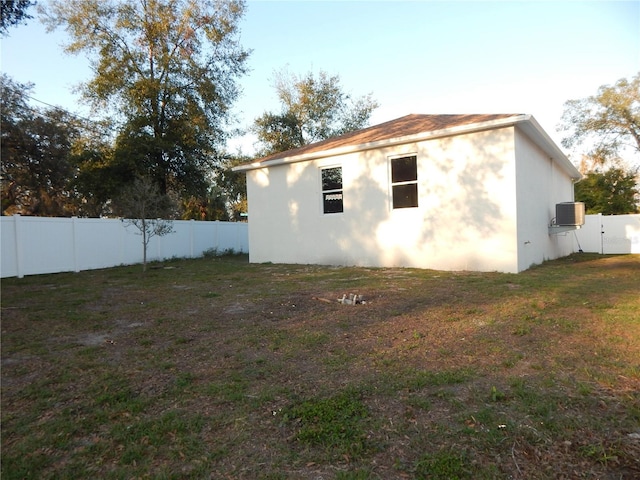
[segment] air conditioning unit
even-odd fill
[[[583,202],[564,202],[556,204],[556,215],[555,224],[559,226],[580,226],[585,224],[585,207]]]

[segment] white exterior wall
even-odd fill
[[[248,171],[247,182],[249,205],[249,249],[251,262],[298,263],[373,266],[401,266],[453,270],[517,272],[516,188],[514,140],[514,127],[436,139],[415,143]],[[390,157],[417,154],[419,204],[418,208],[391,209]],[[320,167],[343,166],[344,214],[322,214]]]
[[[557,163],[546,154],[534,143],[516,128],[515,143],[516,147],[517,209],[517,225],[518,271],[523,271],[546,260],[567,256],[574,251],[573,231],[557,234],[549,235],[548,228],[551,221],[555,216],[555,204],[574,200],[574,191],[572,179]]]

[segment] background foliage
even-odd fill
[[[2,0],[0,3],[0,35],[6,35],[8,31],[9,27],[17,25],[33,17],[27,12],[29,8],[36,3],[29,0]]]
[[[214,169],[225,162],[225,144],[229,133],[230,109],[240,92],[237,81],[245,72],[248,53],[239,43],[239,22],[245,9],[243,1],[152,0],[141,2],[72,0],[51,2],[40,10],[49,29],[64,27],[71,38],[65,48],[66,53],[87,55],[95,75],[80,87],[80,92],[96,114],[110,121],[108,148],[101,145],[83,152],[77,175],[77,188],[87,200],[87,214],[110,214],[110,201],[119,196],[123,189],[140,177],[149,178],[163,195],[168,193],[179,204],[193,197],[203,199],[210,195]]]
[[[292,149],[366,127],[372,111],[379,106],[370,94],[355,99],[343,91],[339,76],[320,71],[316,78],[312,72],[299,76],[290,73],[282,69],[275,77],[274,86],[281,105],[281,111],[277,113],[267,112],[255,120],[253,128],[258,137],[261,148],[258,153],[263,156]]]
[[[620,79],[613,85],[602,85],[595,95],[582,99],[566,101],[560,130],[566,133],[562,143],[565,148],[576,150],[581,147],[583,152],[579,167],[585,176],[575,187],[575,199],[584,202],[588,213],[619,214],[635,213],[639,211],[640,200],[638,182],[638,170],[640,166],[640,72],[635,77],[629,79]]]
[[[586,214],[595,214],[600,213],[608,215],[638,213],[638,196],[640,192],[637,186],[635,173],[626,171],[619,167],[612,167],[606,170],[588,172],[582,180],[575,185],[575,200],[585,202]]]

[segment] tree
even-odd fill
[[[47,216],[68,216],[76,214],[77,196],[72,184],[76,169],[74,164],[72,150],[74,143],[80,136],[80,126],[76,120],[63,110],[55,108],[47,109],[36,109],[26,102],[32,85],[14,82],[11,78],[3,74],[0,78],[0,85],[2,89],[1,104],[1,145],[2,213]]]
[[[27,9],[32,6],[36,5],[36,3],[29,0],[1,0],[0,5],[0,35],[7,35],[9,27],[17,25],[26,20],[33,17],[27,13]]]
[[[582,180],[575,185],[575,199],[585,203],[586,213],[591,214],[601,213],[609,215],[634,213],[638,212],[638,196],[640,192],[636,185],[637,172],[627,171],[620,167],[612,167],[603,171],[595,170],[587,173]]]
[[[182,219],[233,221],[240,221],[244,219],[243,214],[247,212],[246,186],[246,175],[241,172],[232,172],[232,167],[249,162],[252,158],[241,154],[226,156],[223,162],[214,168],[213,173],[214,181],[206,197],[192,197],[182,201]]]
[[[584,99],[567,101],[559,130],[567,132],[567,136],[562,140],[563,147],[570,148],[587,143],[591,143],[588,155],[596,165],[603,165],[609,162],[616,162],[625,148],[637,155],[640,151],[640,73],[630,80],[621,79],[612,86],[606,85],[599,88],[597,94]]]
[[[248,207],[246,189],[246,176],[244,172],[233,172],[232,167],[247,163],[251,160],[251,157],[239,153],[227,156],[223,162],[214,170],[214,174],[218,190],[223,198],[225,199],[226,209],[229,213],[229,220],[236,221],[244,220],[242,215],[247,213]]]
[[[243,0],[52,0],[48,11],[43,12],[49,29],[64,25],[72,40],[64,48],[69,54],[86,53],[90,59],[95,75],[81,87],[81,92],[96,110],[120,116],[121,124],[116,141],[112,170],[126,174],[119,181],[126,182],[137,176],[147,176],[156,184],[161,194],[176,192],[182,196],[201,195],[206,190],[208,170],[218,161],[217,153],[225,139],[230,107],[240,93],[236,81],[245,72],[248,53],[239,46],[238,25],[244,11]]]
[[[143,271],[146,271],[147,251],[150,240],[155,236],[163,236],[173,232],[173,226],[172,221],[166,218],[172,215],[172,203],[166,194],[160,193],[156,185],[151,179],[144,177],[139,177],[130,185],[126,187],[117,202],[116,211],[124,216],[123,222],[128,226],[134,226],[142,237],[143,255]]]
[[[322,70],[316,78],[311,71],[303,76],[291,75],[283,70],[276,74],[274,85],[281,104],[281,113],[266,112],[254,121],[253,129],[262,147],[259,154],[264,156],[274,153],[300,147],[308,144],[359,129],[367,126],[371,113],[379,105],[372,98],[371,94],[354,99],[349,95],[344,93],[337,75],[331,76]]]
[[[90,127],[85,129],[82,136],[75,141],[73,148],[73,160],[76,170],[72,185],[79,198],[77,216],[95,217],[112,215],[111,199],[119,197],[122,188],[127,185],[122,179],[134,177],[130,170],[126,170],[114,162],[114,149],[110,135],[112,127],[108,121],[93,122]]]

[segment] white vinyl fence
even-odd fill
[[[1,249],[0,274],[1,278],[38,274],[88,270],[143,262],[142,238],[137,228],[118,219],[26,217],[16,215],[0,218]],[[154,236],[150,241],[147,252],[148,261],[161,260],[175,257],[180,258],[200,257],[207,250],[243,252],[248,252],[248,224],[239,222],[196,221],[173,221],[174,232],[162,237]]]
[[[597,215],[585,215],[585,224],[579,229],[575,231],[576,251],[581,249],[585,252],[608,254],[640,254],[640,215]]]
[[[15,215],[8,217],[0,217],[1,251],[0,262],[0,274],[1,278],[48,273],[88,270],[142,262],[142,240],[137,229],[117,219],[24,217]],[[248,223],[195,221],[173,221],[174,232],[164,237],[152,237],[148,250],[148,260],[153,261],[176,257],[181,258],[199,257],[207,250],[248,252]],[[584,225],[578,230],[565,233],[573,236],[575,244],[574,250],[606,254],[640,254],[640,215],[610,215],[586,215]]]

